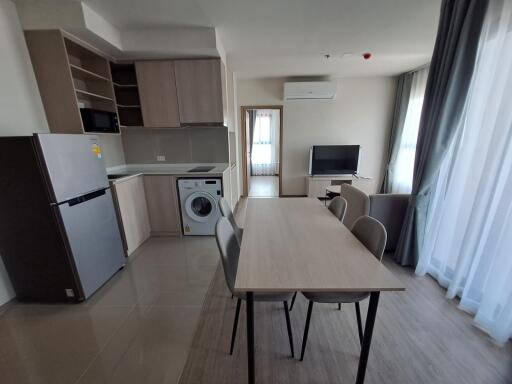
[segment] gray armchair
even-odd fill
[[[386,252],[395,252],[403,224],[404,217],[409,203],[410,195],[406,194],[376,194],[374,195],[370,195],[370,210],[369,215],[382,223],[386,229],[387,235],[387,241],[385,249]]]

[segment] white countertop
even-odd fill
[[[129,164],[107,168],[107,174],[126,175],[126,177],[115,179],[110,181],[117,182],[121,180],[127,180],[125,178],[137,176],[141,174],[168,175],[202,176],[210,175],[213,176],[221,176],[224,171],[229,167],[229,163],[183,163],[179,164]],[[214,166],[214,168],[207,172],[188,172],[189,170],[199,166]]]

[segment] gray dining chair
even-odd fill
[[[232,332],[230,347],[230,355],[233,354],[234,345],[236,337],[238,322],[241,305],[242,300],[246,300],[246,293],[235,292],[234,288],[236,277],[240,247],[235,235],[235,232],[229,220],[222,216],[217,222],[215,230],[217,243],[220,253],[225,279],[229,290],[237,299],[236,309]],[[287,329],[292,359],[294,356],[293,337],[289,313],[288,302],[293,293],[254,293],[254,302],[282,302],[284,306]]]
[[[219,201],[219,205],[222,216],[226,217],[229,221],[234,229],[235,235],[239,245],[241,245],[242,238],[243,234],[243,229],[239,227],[237,223],[236,222],[234,215],[227,201],[224,197],[221,197]]]
[[[359,189],[349,184],[344,183],[340,187],[340,196],[344,198],[347,203],[347,207],[344,219],[343,220],[343,224],[349,228],[352,228],[356,220],[360,217],[365,215],[369,215],[370,205],[370,200],[368,195]]]
[[[331,201],[328,207],[328,208],[334,216],[336,216],[339,220],[342,224],[345,216],[347,205],[347,200],[340,196],[335,196]],[[341,303],[338,303],[338,310],[341,310]],[[292,300],[292,308],[294,302],[295,296]]]
[[[354,303],[356,314],[360,344],[362,343],[363,335],[359,302],[369,297],[370,292],[303,292],[303,294],[309,301],[300,359],[302,362],[304,355],[307,341],[313,306],[313,303]],[[351,231],[360,242],[381,262],[386,243],[387,235],[383,224],[377,220],[369,216],[362,216],[355,221]]]
[[[342,197],[336,195],[331,201],[328,207],[329,211],[342,222],[344,218],[347,206],[347,201]],[[290,307],[290,311],[292,310],[297,296],[297,292],[295,292],[292,298]],[[341,310],[341,303],[338,303],[338,309]]]
[[[335,196],[332,200],[328,206],[329,211],[342,222],[343,222],[345,215],[347,206],[347,202],[346,199],[340,196]]]

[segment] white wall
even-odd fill
[[[49,132],[43,108],[29,56],[14,4],[9,0],[0,0],[0,47],[1,51],[0,60],[0,136],[29,135],[35,132]],[[7,276],[3,263],[0,258],[0,305],[14,297],[14,293],[10,282]]]
[[[237,80],[237,107],[251,105],[283,105],[283,176],[283,195],[305,195],[307,190],[306,179],[308,168],[308,153],[310,145],[323,144],[361,144],[361,152],[359,174],[373,178],[373,188],[376,192],[381,183],[388,143],[395,92],[396,79],[388,77],[374,77],[370,78],[347,78],[337,79],[339,89],[335,101],[317,100],[283,101],[283,88],[284,78]]]
[[[11,0],[0,0],[0,47],[1,51],[0,60],[0,135],[23,135],[35,132],[47,132],[48,128],[42,104],[22,31],[18,19],[15,7]]]

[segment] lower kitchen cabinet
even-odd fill
[[[231,193],[231,206],[234,212],[239,199],[238,180],[238,169],[236,165],[230,168]]]
[[[124,234],[125,245],[128,256],[139,247],[150,235],[150,224],[145,194],[143,176],[141,175],[135,177],[129,178],[125,180],[121,180],[113,185],[116,199],[121,228]]]
[[[168,175],[144,175],[144,187],[145,191],[151,231],[151,235],[181,235],[181,225],[176,187],[176,178]]]
[[[232,205],[231,186],[231,176],[229,166],[224,172],[222,178],[222,182],[223,196],[232,209],[233,209]]]

